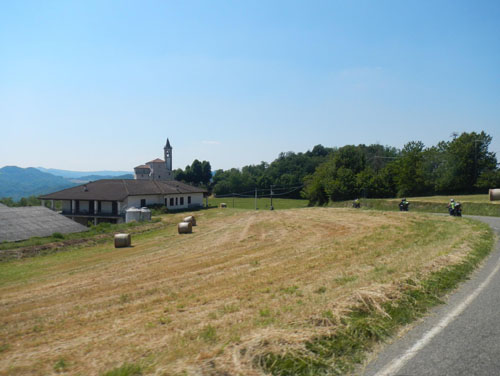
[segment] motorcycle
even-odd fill
[[[399,207],[400,211],[408,211],[409,209],[409,204],[411,204],[407,201],[402,201],[399,203]]]
[[[462,215],[462,208],[460,203],[458,202],[456,202],[454,208],[450,206],[449,208],[449,212],[450,216],[454,216],[461,217]]]
[[[352,203],[352,207],[355,208],[359,208],[361,207],[360,202],[353,201],[355,202]]]

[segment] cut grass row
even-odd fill
[[[333,335],[315,338],[307,343],[303,351],[281,355],[270,353],[256,359],[256,364],[271,374],[283,376],[288,375],[341,375],[352,371],[356,365],[361,363],[367,353],[373,349],[375,345],[394,335],[398,329],[420,317],[432,307],[443,302],[441,298],[453,289],[468,276],[489,253],[493,247],[494,236],[490,227],[484,224],[474,223],[475,227],[483,232],[483,236],[474,243],[474,248],[463,261],[455,265],[451,265],[431,274],[428,278],[418,283],[411,279],[407,280],[402,296],[397,301],[390,301],[382,305],[382,311],[368,301],[366,305],[353,311],[344,319],[340,328]]]
[[[231,197],[219,198],[210,197],[208,201],[210,207],[218,207],[221,203],[225,203],[228,208],[243,209],[253,210],[257,207],[258,210],[270,210],[271,204],[271,198],[259,198],[256,200],[252,198]],[[273,208],[277,210],[299,208],[308,207],[308,200],[296,199],[273,198]]]

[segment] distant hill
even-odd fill
[[[68,177],[57,176],[51,173],[41,171],[40,168],[22,168],[14,166],[6,166],[0,169],[0,198],[9,197],[16,201],[23,197],[35,196],[55,192],[67,188],[93,181],[104,179],[132,179],[135,177],[131,174],[121,174],[116,171],[106,171],[110,174],[103,174],[105,171],[99,171],[92,173],[50,169],[43,169],[46,171],[59,171],[59,173],[65,173]]]
[[[0,197],[10,197],[16,200],[33,195],[38,195],[52,192],[71,187],[77,185],[77,184],[62,177],[43,172],[35,168],[22,168],[14,166],[6,166],[0,169]]]
[[[123,175],[92,175],[82,176],[77,178],[73,178],[69,179],[73,182],[78,183],[86,183],[86,182],[99,180],[106,179],[134,179],[134,175],[132,174],[125,174]]]
[[[129,175],[133,177],[132,172],[128,171],[110,171],[106,170],[100,171],[77,171],[56,169],[39,167],[35,167],[39,170],[46,173],[49,173],[56,176],[73,179],[84,180],[91,176],[100,176],[100,179],[107,178],[122,178],[121,176],[125,175]],[[97,180],[97,178],[92,179],[88,179],[87,181],[93,180]]]

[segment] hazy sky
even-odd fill
[[[168,136],[173,147],[174,168],[184,167],[196,158],[210,161],[215,170],[274,160],[281,151],[305,151],[320,143],[326,146],[379,143],[399,147],[411,140],[421,140],[428,146],[449,138],[452,132],[484,130],[494,137],[490,150],[500,153],[500,0],[489,1],[273,1],[21,1],[13,0],[0,2],[0,165],[37,166],[77,170],[130,170],[137,165],[163,155],[163,147]]]

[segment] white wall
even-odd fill
[[[167,195],[163,197],[167,199],[167,208],[176,209],[184,209],[190,207],[197,206],[195,205],[202,206],[203,206],[203,194],[201,193],[193,193],[191,194],[181,194]],[[174,198],[174,205],[170,205],[170,198]],[[183,197],[184,201],[183,205],[180,204],[180,198]],[[188,204],[188,196],[192,197],[191,198],[191,202],[192,203]],[[177,199],[177,205],[175,204],[176,202],[176,197]]]
[[[141,208],[141,200],[144,199],[146,200],[146,205],[160,204],[164,204],[163,196],[159,195],[147,195],[143,196],[130,196],[126,199],[124,203],[124,207],[130,208],[131,207]]]

